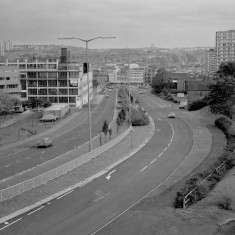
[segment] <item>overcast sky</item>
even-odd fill
[[[176,47],[215,46],[215,32],[226,30],[235,29],[235,0],[0,0],[0,40],[12,40],[14,44],[55,44],[74,45],[84,47],[84,43],[79,41],[60,41],[56,39],[59,37],[79,37],[84,39],[88,39],[99,36],[116,36],[116,39],[109,39],[103,40],[99,39],[89,43],[89,48],[127,48],[147,47],[153,44],[157,47],[166,47],[171,48]]]

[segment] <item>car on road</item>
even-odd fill
[[[143,92],[141,91],[139,91],[139,94],[143,94]]]
[[[174,112],[170,112],[168,115],[168,118],[175,118],[175,113]]]
[[[52,115],[45,115],[39,120],[42,122],[53,122],[57,120],[56,116]]]
[[[37,147],[39,148],[43,148],[44,146],[44,148],[52,146],[52,140],[48,137],[44,137],[40,139],[37,141]]]
[[[106,97],[107,98],[110,96],[107,94]]]

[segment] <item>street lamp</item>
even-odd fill
[[[91,133],[91,123],[90,106],[90,96],[89,83],[89,79],[88,75],[89,67],[87,69],[87,77],[88,93],[88,114],[89,130],[89,152],[93,151],[92,150]],[[88,67],[88,43],[91,41],[98,39],[104,39],[117,38],[115,37],[98,37],[92,38],[87,40],[75,37],[72,37],[68,38],[57,38],[60,40],[78,40],[82,41],[86,43],[86,62]]]

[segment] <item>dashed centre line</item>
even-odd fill
[[[7,224],[6,222],[7,225],[1,228],[0,227],[0,231],[8,227],[17,222],[21,220],[23,218],[20,218],[15,221],[9,224],[10,223]]]
[[[37,209],[27,214],[28,215],[30,215],[40,210],[46,206],[42,206]]]
[[[149,163],[152,164],[156,161],[156,158],[154,159]]]
[[[144,171],[148,166],[146,166],[140,170],[140,172]]]
[[[73,192],[75,190],[72,190],[68,192],[59,197],[56,198],[59,199],[60,199],[69,194]]]

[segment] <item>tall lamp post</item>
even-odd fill
[[[87,77],[88,93],[88,114],[89,130],[89,152],[93,151],[92,150],[91,133],[91,123],[90,106],[90,97],[89,82],[89,78],[88,73],[89,69],[88,60],[88,43],[91,41],[98,39],[104,39],[117,38],[115,37],[97,37],[85,40],[86,39],[83,39],[75,37],[71,37],[69,38],[57,38],[60,40],[77,40],[82,41],[86,43],[86,55],[87,71]]]

